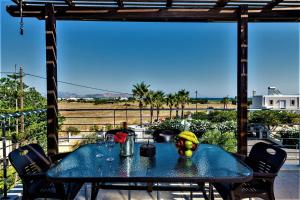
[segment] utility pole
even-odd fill
[[[21,65],[20,68],[20,75],[19,73],[20,81],[20,108],[23,112],[24,104],[24,98],[23,83],[23,70]],[[20,120],[20,130],[23,134],[24,130],[24,115],[21,115]]]
[[[196,97],[196,114],[198,112],[197,103],[198,96],[197,98],[198,91],[197,90],[195,91]]]
[[[14,76],[15,90],[16,94],[15,99],[15,109],[17,112],[18,108],[18,91],[17,76],[17,72],[16,70],[17,66],[15,63],[15,71]],[[17,117],[16,120],[16,133],[17,135],[19,131],[19,127],[18,122],[19,124],[19,120]]]

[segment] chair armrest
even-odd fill
[[[245,160],[247,156],[242,154],[235,153],[231,153],[233,156],[243,161],[245,161]]]
[[[44,172],[40,172],[42,173],[31,174],[25,175],[23,178],[27,181],[31,180],[46,179],[46,173]]]
[[[265,173],[257,172],[253,172],[253,179],[267,179],[271,180],[269,179],[274,179],[277,175],[278,174],[270,173]]]
[[[67,156],[70,152],[64,152],[66,153],[61,153],[49,156],[49,159],[52,161],[50,162],[55,162],[62,159]]]

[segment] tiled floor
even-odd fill
[[[275,184],[275,196],[277,200],[300,200],[300,169],[295,167],[293,170],[282,170],[276,179]],[[186,200],[190,198],[190,192],[159,192],[159,194],[155,191],[148,193],[144,191],[131,191],[131,200],[156,200],[158,196],[160,200]],[[97,199],[106,200],[128,200],[128,191],[116,190],[99,190],[98,194]],[[88,200],[90,193],[90,185],[85,185],[78,194],[76,198],[78,200]],[[13,197],[20,196],[22,189],[20,185],[14,189],[10,191],[9,196]],[[193,200],[198,200],[203,199],[202,193],[197,193],[193,192]],[[217,193],[215,193],[216,199],[220,199]]]

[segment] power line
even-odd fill
[[[132,95],[132,94],[125,92],[121,92],[117,91],[109,90],[98,88],[93,87],[89,86],[82,85],[80,84],[72,83],[64,81],[56,81],[58,82],[69,85],[80,87],[88,89],[99,90],[97,91],[107,92],[119,94],[125,94]],[[24,74],[26,75],[38,78],[45,79],[47,78],[40,76],[32,74],[26,73]]]
[[[122,92],[110,90],[98,88],[93,87],[89,86],[82,85],[80,84],[72,83],[64,81],[58,81],[58,82],[69,85],[80,87],[88,89],[91,89],[100,91],[113,93],[120,94],[124,94],[133,95],[131,94],[126,92]],[[27,73],[24,73],[24,75],[26,75],[38,78],[45,79],[46,81],[46,78],[41,76],[36,75]],[[15,74],[15,72],[0,72],[0,73],[5,74]]]

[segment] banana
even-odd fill
[[[199,143],[198,139],[195,134],[189,131],[184,131],[182,132],[177,136],[185,139],[186,139],[196,144],[200,144]]]

